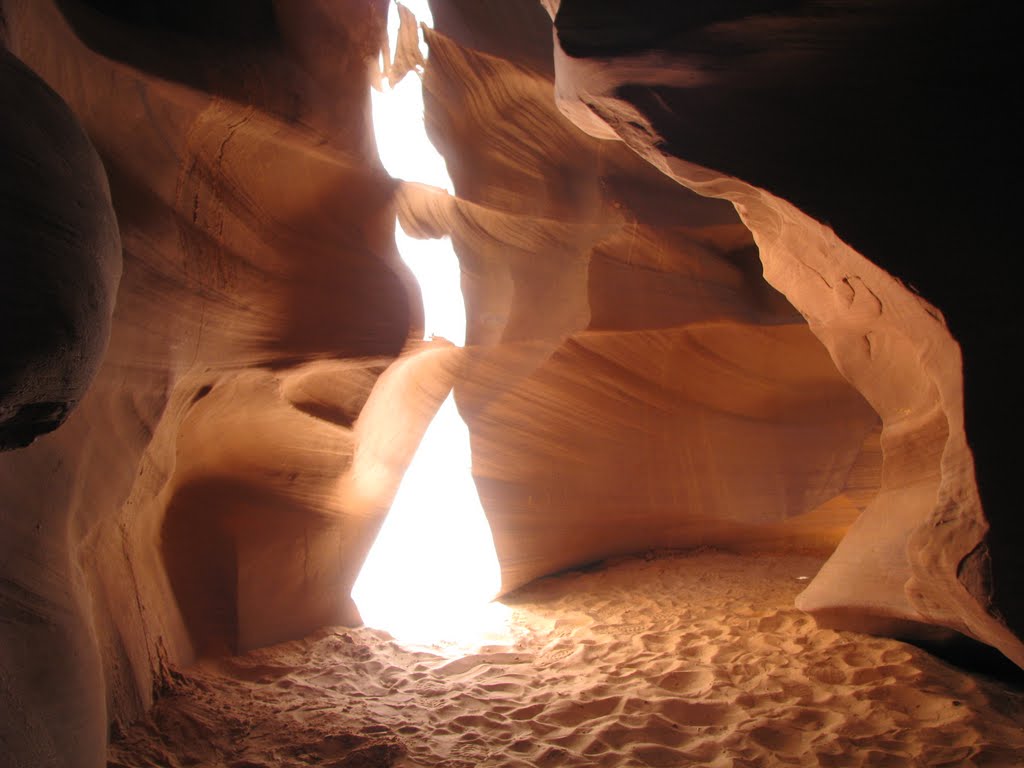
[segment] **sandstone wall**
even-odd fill
[[[475,480],[496,539],[505,588],[618,553],[709,544],[750,551],[840,548],[803,599],[805,607],[836,624],[921,636],[920,627],[937,625],[976,637],[1021,661],[994,522],[1005,519],[981,507],[974,478],[970,398],[965,431],[958,327],[878,266],[864,236],[822,224],[848,212],[840,197],[803,198],[754,165],[715,165],[716,158],[749,158],[741,140],[757,135],[763,98],[741,112],[740,91],[726,89],[718,111],[686,108],[694,62],[674,57],[685,42],[596,16],[596,27],[633,34],[625,50],[600,35],[587,51],[572,45],[574,3],[562,2],[554,48],[550,20],[534,3],[437,2],[426,81],[428,129],[447,159],[458,197],[390,180],[377,162],[368,109],[369,65],[377,51],[381,8],[362,2],[151,4],[6,0],[0,6],[7,46],[66,102],[102,158],[119,227],[124,266],[106,356],[86,396],[64,426],[27,448],[1,455],[4,639],[0,673],[1,735],[15,765],[101,765],[106,732],[141,714],[173,670],[201,655],[235,651],[302,635],[320,625],[359,621],[347,593],[426,425],[451,386],[471,431]],[[466,349],[420,341],[419,293],[394,248],[395,212],[412,232],[452,236],[462,266],[469,332]],[[775,136],[821,130],[781,103],[771,120]],[[813,191],[836,187],[823,159],[791,173]],[[689,152],[696,125],[721,142],[721,154]],[[657,113],[646,90],[661,82],[675,89]],[[749,135],[724,131],[732,114],[746,115]]]
[[[1011,551],[1023,532],[1014,510],[1013,468],[1002,446],[1010,445],[1021,418],[1004,368],[1006,355],[1019,344],[1020,323],[1013,317],[1017,268],[1002,257],[1012,246],[1010,194],[1002,148],[1010,145],[1008,104],[982,96],[979,83],[996,88],[1007,80],[1003,57],[1011,46],[1001,9],[952,1],[848,3],[838,12],[827,3],[735,3],[719,8],[648,2],[646,16],[612,3],[565,1],[557,7],[556,72],[563,111],[593,133],[618,136],[663,172],[698,191],[733,201],[758,243],[767,279],[800,310],[839,368],[882,416],[882,490],[798,603],[828,624],[936,641],[933,626],[946,626],[989,643],[1020,664],[1024,659],[1020,605],[1021,576]]]

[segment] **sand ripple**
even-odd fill
[[[525,768],[535,766],[879,766],[1016,766],[1024,763],[1024,695],[992,680],[963,673],[913,647],[895,641],[818,629],[809,617],[791,607],[802,576],[812,575],[821,563],[802,557],[746,557],[709,553],[620,562],[605,569],[543,580],[513,596],[515,643],[484,648],[460,658],[405,650],[379,631],[343,629],[187,670],[144,722],[135,726],[110,749],[112,768],[207,766],[258,768],[420,766]]]

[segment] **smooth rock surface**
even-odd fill
[[[758,243],[767,279],[799,309],[842,371],[883,419],[882,491],[798,604],[831,625],[929,639],[934,625],[949,627],[997,647],[1020,665],[1024,660],[1021,570],[1012,551],[1024,532],[1015,510],[1014,463],[1005,449],[1021,426],[1021,412],[1013,378],[1006,375],[1005,355],[1019,345],[1021,322],[1014,316],[1020,268],[1001,256],[1014,248],[1012,189],[1001,147],[1015,146],[1009,101],[985,98],[977,85],[1006,83],[1011,25],[998,5],[957,2],[851,2],[740,2],[721,5],[648,2],[649,17],[615,3],[566,0],[556,8],[558,93],[569,115],[586,114],[581,128],[614,132],[662,171],[702,193],[733,201]]]
[[[426,426],[452,386],[473,442],[473,475],[496,540],[505,590],[561,569],[632,551],[709,544],[753,552],[810,549],[834,556],[802,599],[805,608],[879,632],[935,625],[974,637],[1021,661],[1006,584],[995,578],[1010,561],[984,536],[999,515],[981,507],[973,472],[974,435],[964,430],[963,385],[955,325],[875,263],[866,240],[826,226],[836,199],[803,213],[751,165],[703,169],[711,160],[655,142],[649,105],[622,92],[630,83],[684,85],[691,73],[641,33],[626,52],[552,48],[551,21],[535,3],[438,2],[425,81],[428,131],[446,158],[457,196],[391,180],[379,165],[369,115],[369,87],[381,31],[380,8],[360,1],[244,4],[217,0],[189,14],[167,4],[31,0],[3,0],[7,44],[67,102],[105,161],[124,246],[124,271],[108,352],[86,398],[61,430],[1,459],[4,634],[0,680],[1,736],[14,765],[101,766],[108,723],[115,734],[143,713],[182,667],[198,659],[301,636],[323,625],[359,621],[348,592]],[[414,235],[451,235],[460,259],[467,312],[467,347],[421,342],[422,311],[417,288],[394,248],[395,214]],[[807,179],[834,186],[826,164],[808,161]],[[737,102],[726,100],[706,130],[714,134]],[[729,158],[749,152],[720,131]],[[751,136],[765,120],[747,113]],[[575,4],[562,2],[564,30]],[[793,121],[810,134],[820,123]],[[589,31],[609,28],[597,14]]]
[[[22,447],[62,424],[81,399],[96,372],[106,348],[121,266],[121,250],[118,228],[102,163],[81,126],[62,99],[3,46],[0,38],[0,108],[6,116],[0,126],[0,212],[4,242],[0,262],[0,320],[4,329],[0,342],[0,451]]]

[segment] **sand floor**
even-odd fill
[[[1024,694],[992,679],[964,673],[911,646],[890,640],[819,629],[809,617],[791,607],[793,599],[821,560],[798,556],[749,557],[705,552],[616,562],[602,569],[548,578],[517,593],[511,601],[511,640],[466,655],[454,644],[439,646],[434,653],[406,650],[378,630],[334,628],[305,639],[187,669],[146,720],[119,737],[109,754],[112,768],[219,766],[238,768],[422,766],[837,766],[1024,766]]]

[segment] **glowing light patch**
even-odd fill
[[[472,479],[469,434],[450,392],[431,423],[400,485],[395,500],[351,592],[366,625],[384,629],[404,644],[442,646],[448,651],[467,652],[484,643],[504,641],[508,609],[491,601],[500,588],[501,574],[489,526]],[[388,173],[397,178],[427,184],[454,193],[444,160],[427,138],[424,121],[421,73],[413,71],[394,87],[384,79],[381,91],[370,91],[379,154]],[[395,234],[400,255],[420,283],[425,312],[425,339],[440,335],[459,346],[465,344],[465,313],[459,265],[449,237],[424,241],[409,236],[396,221]],[[427,0],[412,0],[404,4],[421,22],[432,23]],[[399,39],[398,10],[389,5],[389,48],[394,53]],[[420,32],[417,39],[424,59],[428,53]]]
[[[420,645],[472,643],[495,629],[486,607],[500,589],[501,575],[489,527],[472,480],[468,431],[450,394],[432,421],[398,491],[396,498],[364,565],[352,593],[366,625],[388,630],[398,641]]]
[[[454,194],[454,188],[444,160],[429,140],[424,127],[424,109],[421,80],[415,72],[411,72],[393,88],[385,83],[381,92],[371,88],[371,106],[378,152],[385,169],[394,177],[431,185],[445,190],[450,194]]]
[[[424,308],[424,339],[440,336],[458,346],[465,345],[466,323],[464,300],[461,289],[461,272],[458,260],[449,237],[441,239],[419,240],[409,237],[396,220],[395,233],[396,243],[403,261],[413,273],[421,289]]]

